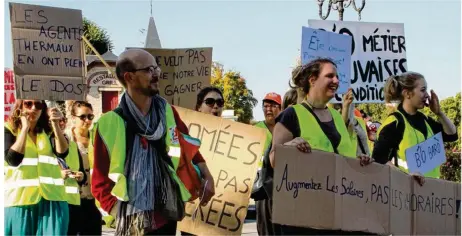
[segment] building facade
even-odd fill
[[[94,55],[89,55],[87,58],[87,70],[86,83],[88,88],[87,101],[92,104],[93,110],[96,118],[98,118],[104,113],[115,109],[118,105],[124,90],[123,86],[118,81],[115,75],[109,72],[105,65]],[[102,57],[115,73],[115,65],[118,57],[109,51],[102,55]]]

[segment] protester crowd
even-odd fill
[[[101,235],[101,220],[116,228],[116,235],[176,235],[177,223],[185,216],[185,202],[197,199],[205,206],[215,194],[215,182],[199,149],[200,140],[189,136],[189,130],[174,107],[159,95],[160,68],[151,54],[141,49],[128,49],[119,56],[116,65],[116,77],[126,90],[117,109],[103,114],[95,123],[92,105],[84,101],[66,101],[68,109],[61,111],[40,100],[17,100],[10,120],[5,123],[5,231],[5,235]],[[347,232],[280,225],[272,223],[272,178],[277,159],[274,152],[277,145],[292,146],[307,154],[313,149],[340,154],[346,158],[357,158],[364,167],[373,162],[390,165],[408,172],[404,150],[421,142],[439,132],[443,133],[444,143],[458,139],[456,127],[441,110],[438,97],[433,91],[427,92],[427,84],[423,75],[411,72],[389,77],[385,86],[386,102],[399,102],[397,110],[384,121],[372,121],[368,114],[355,108],[352,90],[343,95],[343,104],[330,104],[339,86],[336,64],[329,59],[320,58],[293,69],[291,81],[293,87],[283,96],[270,91],[262,101],[262,109],[265,119],[254,125],[266,130],[266,140],[262,140],[264,147],[251,196],[256,202],[258,235],[328,234],[365,234],[361,232]],[[219,88],[205,87],[197,95],[196,111],[220,117],[225,103],[225,98]],[[419,173],[410,173],[423,186],[425,177],[440,178],[439,167],[424,176]],[[420,112],[426,105],[438,117],[437,121]]]

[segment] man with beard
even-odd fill
[[[205,163],[198,150],[197,141],[186,135],[188,131],[175,109],[159,96],[159,83],[160,69],[152,55],[141,49],[128,49],[120,55],[116,64],[116,72],[118,80],[126,89],[118,108],[101,116],[95,125],[93,137],[93,152],[92,193],[99,202],[102,209],[116,218],[116,235],[175,235],[177,223],[184,217],[184,202],[189,200],[191,196],[191,189],[187,189],[175,172],[180,165],[180,159],[185,155],[191,156],[192,161],[198,165],[203,179],[207,180],[213,178],[206,166],[197,163]],[[201,200],[201,204],[206,204],[213,194],[204,193]],[[200,179],[197,175],[191,177]],[[199,185],[195,190],[200,189],[200,180]],[[191,165],[190,161],[184,165]]]
[[[263,106],[262,106],[265,118],[265,120],[258,122],[255,126],[266,129],[267,135],[263,153],[258,165],[258,169],[257,176],[255,182],[257,182],[262,176],[261,172],[263,161],[265,151],[266,152],[272,141],[272,133],[275,125],[275,121],[281,110],[282,99],[280,95],[272,92],[266,95],[263,100]],[[262,192],[265,195],[263,188],[258,192],[261,192],[259,195],[254,184],[253,198],[256,200],[256,207],[257,229],[259,235],[277,235],[279,234],[275,228],[271,221],[271,217],[269,214],[272,208],[271,205],[271,200],[266,196],[261,197]]]

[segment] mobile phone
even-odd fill
[[[63,170],[70,169],[70,168],[65,161],[61,158],[57,158],[58,162],[58,163]]]

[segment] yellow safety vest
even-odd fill
[[[42,197],[50,201],[65,201],[65,194],[64,181],[61,176],[61,173],[57,158],[53,153],[49,137],[45,132],[37,133],[36,145],[28,135],[27,137],[24,158],[18,167],[9,166],[5,161],[5,184],[4,199],[5,207],[33,205],[38,203]],[[7,122],[4,126],[17,138],[17,134]]]
[[[88,148],[88,155],[90,170],[90,176],[86,177],[89,178],[89,183],[91,186],[91,177],[93,170],[94,157],[93,152],[94,154],[93,147],[93,143],[94,139],[95,129],[92,129],[88,132],[90,132],[90,140]],[[100,204],[95,198],[95,204],[97,208],[100,212],[102,216],[103,220],[108,228],[115,228],[115,218],[101,208]]]
[[[68,203],[74,205],[80,205],[80,195],[79,186],[77,180],[73,178],[68,178],[65,180],[65,184],[66,198]],[[77,145],[75,142],[71,141],[69,143],[69,151],[68,155],[65,160],[71,171],[79,171],[80,167],[79,159],[79,155]]]
[[[300,137],[307,141],[313,150],[314,149],[334,153],[334,149],[330,141],[321,128],[315,117],[307,109],[303,104],[297,104],[292,106],[296,113],[298,120],[301,132]],[[330,112],[336,128],[341,136],[340,144],[337,148],[339,154],[347,157],[356,158],[356,148],[354,148],[351,142],[350,136],[347,129],[343,119],[340,114],[336,110],[329,107]]]
[[[264,122],[265,121],[261,121],[257,123],[254,126],[265,129],[266,131],[266,140],[262,155],[260,160],[258,163],[258,170],[261,170],[263,163],[264,155],[270,145],[272,141],[272,134]]]
[[[101,116],[97,123],[94,124],[95,130],[97,130],[104,142],[108,151],[110,160],[109,177],[115,184],[111,192],[111,194],[121,201],[128,201],[127,182],[124,172],[126,153],[126,130],[125,121],[115,111],[110,111]],[[175,171],[178,166],[181,153],[181,148],[179,142],[177,129],[172,108],[168,103],[166,103],[165,112],[166,110],[167,134],[165,138],[168,154],[172,159],[174,166],[174,168],[169,167],[170,174],[179,185],[182,199],[186,202],[190,199],[191,195],[178,177]],[[92,163],[95,157],[89,157]],[[92,156],[93,156],[93,150],[88,154]],[[196,142],[200,143],[200,140],[194,139]]]
[[[424,141],[428,138],[434,135],[433,131],[427,122],[425,121],[426,126],[427,130],[427,138],[418,130],[413,128],[408,121],[402,112],[396,111],[399,115],[401,115],[404,121],[404,125],[405,129],[403,135],[403,137],[399,145],[397,153],[398,159],[398,167],[405,172],[408,173],[407,160],[405,155],[405,151],[409,148],[414,146]],[[391,123],[395,121],[398,126],[398,121],[394,115],[390,115],[385,121],[383,125],[380,128],[377,134],[378,138],[382,129],[382,128]],[[440,178],[440,166],[437,167],[423,176],[427,177],[436,178]]]

